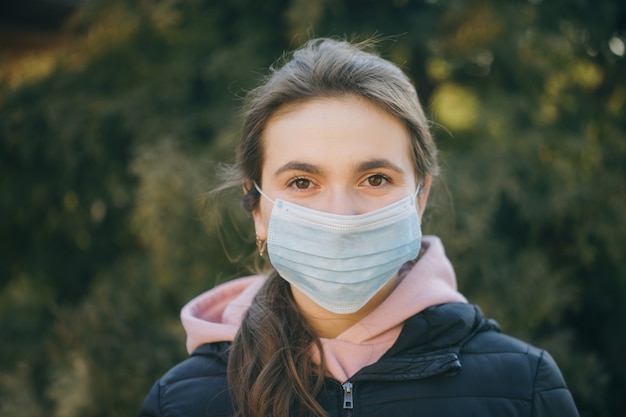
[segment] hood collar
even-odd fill
[[[252,300],[267,278],[261,275],[254,275],[229,281],[201,294],[188,302],[181,311],[181,320],[187,336],[186,348],[190,355],[201,344],[233,340],[236,334],[245,313],[251,304]]]

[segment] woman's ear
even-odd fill
[[[432,181],[432,175],[427,175],[417,197],[418,211],[420,219],[421,219],[425,210],[429,194]]]
[[[242,190],[245,197],[249,192],[253,185],[252,181],[250,180],[245,180],[242,184]]]
[[[256,239],[262,241],[266,241],[267,237],[266,223],[262,214],[262,201],[259,200],[256,205],[256,207],[252,208],[251,212],[253,219],[255,230]],[[248,195],[253,185],[252,181],[245,181],[243,185],[243,190],[244,196]]]
[[[265,221],[264,217],[261,213],[261,203],[252,212],[253,222],[254,220],[255,235],[257,240],[264,241],[267,239],[267,230]]]

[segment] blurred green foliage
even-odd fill
[[[188,299],[218,283],[245,273],[252,262],[251,222],[238,207],[238,189],[212,198],[206,193],[217,184],[215,165],[231,160],[239,124],[239,96],[256,84],[274,60],[312,36],[336,36],[361,39],[375,35],[391,36],[380,44],[381,54],[402,66],[411,76],[431,117],[442,154],[443,176],[436,184],[424,232],[443,236],[463,292],[503,325],[504,331],[549,349],[559,362],[583,416],[618,416],[626,413],[626,303],[626,261],[623,244],[626,237],[626,62],[626,5],[619,1],[396,0],[387,2],[363,0],[95,1],[87,1],[66,27],[73,40],[60,49],[2,69],[0,85],[0,416],[97,416],[134,415],[155,378],[186,355],[177,312]]]

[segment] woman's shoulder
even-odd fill
[[[488,363],[489,373],[514,376],[518,382],[525,381],[529,384],[512,384],[513,387],[530,386],[534,392],[550,390],[568,389],[558,366],[548,351],[501,332],[498,328],[491,328],[486,331],[478,332],[465,343],[460,352],[464,366],[469,367],[483,368]]]
[[[526,354],[535,356],[541,354],[542,350],[530,344],[503,332],[497,322],[491,319],[483,319],[482,331],[477,332],[464,343],[463,350],[469,353],[499,353]]]
[[[173,367],[162,376],[160,380],[162,384],[169,385],[179,383],[189,379],[193,379],[209,377],[221,376],[225,375],[227,362],[227,352],[231,344],[230,342],[218,342],[204,344],[200,346],[187,358]]]
[[[227,357],[226,355],[230,342],[219,342],[202,345],[195,350],[191,356],[173,367],[162,376],[154,385],[144,401],[139,416],[206,416],[231,415],[231,403],[226,376]]]

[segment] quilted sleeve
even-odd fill
[[[146,397],[142,405],[139,413],[139,417],[160,417],[162,416],[160,404],[160,385],[158,380],[152,388]]]
[[[579,415],[571,394],[556,363],[547,351],[543,351],[537,365],[535,377],[533,394],[532,417],[539,417],[558,416],[563,417],[578,417]]]

